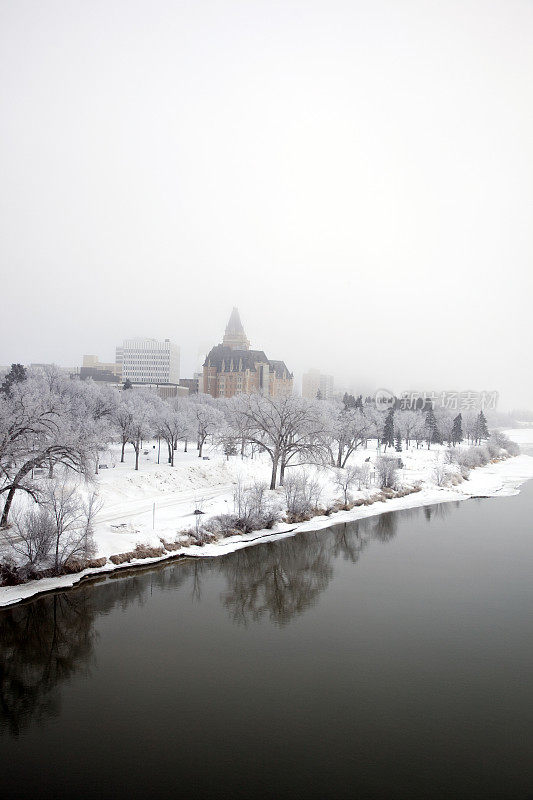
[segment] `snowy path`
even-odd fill
[[[193,490],[185,490],[167,494],[156,493],[140,500],[128,500],[106,506],[106,510],[97,514],[96,523],[127,522],[134,518],[147,513],[152,514],[154,503],[156,507],[156,512],[162,509],[181,508],[185,513],[172,515],[176,517],[193,517],[193,505],[196,500],[208,501],[209,500],[220,499],[221,495],[230,494],[232,490],[232,484],[223,484],[213,488]]]

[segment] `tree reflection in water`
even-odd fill
[[[94,627],[95,619],[118,605],[125,608],[135,600],[142,602],[144,582],[141,577],[120,581],[110,581],[98,587],[93,586],[47,596],[26,604],[15,606],[0,613],[0,729],[7,727],[15,736],[25,727],[46,717],[58,715],[60,711],[59,686],[77,672],[88,671],[93,659],[94,647],[97,637]]]
[[[224,559],[221,568],[228,582],[228,589],[222,596],[222,601],[236,622],[245,623],[251,620],[257,621],[266,615],[279,625],[286,625],[294,615],[300,613],[313,604],[318,596],[327,586],[333,574],[331,563],[331,549],[323,532],[305,535],[305,543],[295,537],[252,547],[241,550]]]
[[[170,592],[190,582],[191,599],[201,602],[201,579],[213,573],[224,575],[228,587],[221,593],[221,601],[235,623],[246,624],[266,618],[282,627],[315,604],[334,576],[334,562],[338,557],[355,564],[371,540],[387,543],[395,536],[398,522],[422,511],[418,508],[407,511],[386,513],[373,517],[246,548],[218,559],[197,559],[165,565],[148,571],[111,576],[100,585],[87,586],[70,592],[55,594],[0,612],[0,729],[6,728],[15,735],[32,722],[58,714],[60,710],[60,685],[78,672],[88,671],[93,660],[96,640],[95,622],[99,616],[109,614],[116,606],[124,610],[134,602],[144,604],[154,589]],[[427,518],[446,515],[450,510],[446,504],[422,509]]]
[[[2,711],[2,718],[13,734],[17,735],[24,724],[58,714],[60,699],[57,687],[79,669],[88,669],[92,655],[95,635],[93,626],[94,616],[86,590],[82,593],[57,594],[29,604],[15,607],[0,614],[0,700]]]

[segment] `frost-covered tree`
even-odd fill
[[[12,383],[9,392],[0,393],[0,497],[4,501],[0,526],[6,526],[13,501],[17,492],[23,492],[37,501],[40,487],[32,479],[35,468],[47,466],[51,476],[55,465],[62,464],[77,472],[88,475],[90,462],[98,433],[86,401],[83,385],[79,382],[70,380],[56,369],[52,369],[47,372],[29,372],[26,380]]]
[[[394,409],[390,408],[387,413],[384,424],[382,433],[381,440],[385,448],[394,446]]]
[[[411,410],[399,410],[395,412],[396,425],[397,429],[404,438],[406,449],[408,449],[414,434],[415,429],[420,419],[420,414]]]
[[[389,456],[379,456],[376,462],[376,469],[378,474],[379,484],[381,488],[395,488],[396,484],[397,468],[397,459]]]
[[[448,409],[440,409],[435,413],[436,421],[436,425],[438,432],[440,435],[440,444],[444,441],[450,446],[452,442],[453,420],[452,415]]]
[[[174,455],[179,441],[183,441],[185,452],[187,449],[187,443],[190,438],[195,435],[194,423],[195,419],[190,401],[184,398],[174,398],[161,406],[159,415],[157,419],[157,427],[158,435],[165,440],[168,450],[168,461],[171,466],[174,466]]]
[[[240,439],[238,430],[227,424],[224,424],[214,436],[215,442],[222,448],[227,460],[238,453],[238,447]]]
[[[128,442],[133,446],[135,454],[135,470],[139,470],[139,459],[142,442],[150,437],[157,428],[157,418],[161,412],[162,402],[158,396],[151,392],[140,389],[123,394],[122,400],[129,413]]]
[[[357,408],[346,408],[343,404],[336,402],[325,403],[323,408],[324,424],[320,440],[320,447],[324,456],[325,462],[334,467],[341,468],[345,467],[351,455],[360,447],[364,445],[371,434],[373,429],[372,420],[367,417]]]
[[[454,447],[459,444],[463,441],[462,418],[461,412],[458,415],[454,417],[453,422],[451,437],[451,442]]]
[[[41,502],[41,506],[49,516],[53,524],[53,535],[51,545],[51,551],[54,571],[57,575],[70,560],[80,558],[86,558],[94,554],[93,530],[95,517],[102,506],[95,491],[91,492],[86,501],[82,498],[75,483],[69,481],[67,475],[63,475],[59,480],[55,480],[48,483]]]
[[[221,410],[215,404],[211,397],[207,395],[195,395],[192,407],[197,429],[198,457],[202,457],[204,444],[208,436],[216,434],[222,427],[224,423],[224,416]]]
[[[288,516],[290,520],[297,521],[316,511],[320,500],[322,489],[319,481],[304,470],[300,470],[292,473],[287,477],[283,485],[283,489]]]
[[[324,418],[320,412],[321,404],[290,395],[273,398],[260,394],[247,395],[244,403],[240,408],[242,423],[248,441],[270,456],[272,467],[270,489],[276,488],[278,467],[280,471],[280,482],[283,482],[285,469],[296,464],[307,463],[317,457],[320,445],[319,439],[324,427]]]
[[[133,434],[132,430],[133,418],[133,413],[131,407],[126,401],[127,395],[122,394],[121,400],[118,404],[113,415],[113,423],[120,438],[121,448],[121,463],[124,463],[125,457],[125,447],[130,441]]]
[[[432,444],[438,444],[442,443],[442,438],[438,426],[435,414],[431,407],[426,413],[425,418],[425,438],[428,450]]]
[[[26,380],[27,376],[26,370],[22,364],[18,363],[13,363],[10,370],[6,375],[0,388],[1,392],[9,393],[10,389],[13,384],[22,382]]]
[[[360,468],[356,466],[350,465],[343,469],[335,469],[334,476],[334,486],[341,492],[344,505],[347,506],[351,499],[351,490],[360,480]]]
[[[482,409],[477,416],[474,429],[474,440],[475,444],[480,444],[483,439],[487,439],[489,437],[489,433],[486,418]]]

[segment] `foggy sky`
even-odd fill
[[[233,305],[238,305],[250,342],[298,373],[314,366],[360,388],[383,386],[395,389],[498,389],[504,406],[533,406],[532,347],[533,163],[533,2],[512,0],[269,1],[89,0],[82,2],[4,0],[0,6],[1,308],[0,364],[41,361],[80,366],[84,352],[112,361],[116,344],[130,336],[169,337],[182,347],[182,376],[196,369],[199,351],[219,342]]]

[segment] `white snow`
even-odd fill
[[[195,526],[194,509],[200,507],[203,512],[206,528],[210,516],[233,510],[232,494],[235,483],[240,476],[246,483],[255,480],[269,481],[269,459],[257,455],[253,459],[227,458],[212,450],[205,450],[208,460],[199,459],[194,446],[188,453],[176,452],[174,468],[165,463],[165,451],[161,448],[159,465],[157,447],[150,443],[141,455],[139,472],[135,472],[132,448],[127,448],[125,464],[119,463],[120,451],[114,448],[96,480],[104,504],[97,521],[95,537],[98,558],[131,551],[139,544],[160,548],[162,541],[179,541],[180,533]],[[299,531],[323,528],[340,521],[349,521],[389,511],[479,496],[504,496],[518,493],[518,487],[533,476],[533,456],[523,455],[473,470],[468,481],[453,487],[437,487],[432,474],[437,455],[442,448],[419,449],[415,446],[399,454],[406,466],[401,472],[402,484],[411,485],[418,481],[423,485],[420,492],[324,517],[317,517],[300,525],[279,524],[272,530],[228,538],[205,546],[187,546],[158,558],[137,560],[117,566],[108,560],[104,567],[64,576],[34,581],[18,586],[0,588],[0,606],[6,606],[40,593],[72,586],[86,576],[137,565],[145,565],[178,555],[199,556],[219,556],[262,541],[293,535]],[[336,496],[329,470],[316,470],[323,489],[324,506]],[[505,431],[526,450],[533,447],[533,428]],[[371,447],[354,453],[352,463],[361,463],[369,457],[374,461],[377,452]],[[359,493],[369,497],[379,491],[374,487]]]

